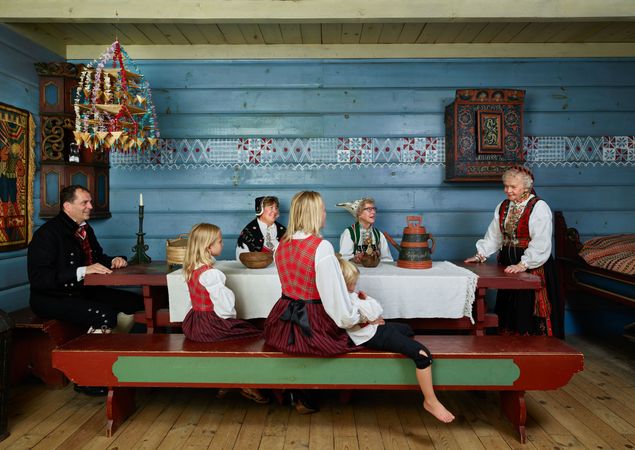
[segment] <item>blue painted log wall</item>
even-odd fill
[[[39,118],[39,108],[38,99],[39,93],[38,80],[33,63],[40,61],[59,61],[59,57],[8,30],[0,24],[0,102],[24,109],[32,113],[37,125]],[[28,304],[28,298],[29,288],[26,267],[26,249],[0,253],[0,308],[9,311],[15,310]],[[39,171],[35,178],[34,192],[39,197]],[[38,146],[35,151],[39,162]],[[36,139],[39,143],[39,133]],[[35,198],[37,204],[39,198]]]
[[[138,66],[150,82],[163,138],[283,137],[288,138],[355,136],[395,137],[444,135],[443,108],[453,100],[455,88],[475,86],[513,87],[527,89],[525,128],[526,135],[547,136],[579,135],[583,136],[634,135],[635,103],[635,60],[553,61],[531,60],[423,61],[306,61],[138,61]],[[139,192],[143,191],[146,207],[145,227],[152,257],[164,258],[164,238],[186,231],[192,224],[206,219],[222,226],[228,244],[222,257],[230,257],[237,232],[252,216],[253,197],[275,192],[282,200],[282,220],[286,220],[290,197],[300,189],[316,189],[326,197],[328,216],[324,235],[333,242],[352,218],[334,204],[366,195],[374,195],[381,211],[377,224],[391,234],[400,238],[407,214],[416,212],[424,214],[424,223],[438,239],[438,259],[459,258],[472,252],[475,239],[482,234],[491,219],[492,209],[503,196],[498,184],[444,184],[442,166],[407,167],[392,168],[294,170],[289,168],[148,170],[131,171],[114,168],[111,172],[111,206],[114,218],[96,225],[118,251],[129,251],[137,221],[135,207]],[[631,167],[560,167],[535,167],[538,190],[554,209],[564,209],[571,224],[578,226],[584,237],[630,230],[635,214],[635,170]],[[121,230],[129,230],[127,240]]]
[[[525,134],[539,136],[570,136],[635,135],[635,60],[588,60],[376,60],[227,61],[136,61],[151,85],[163,138],[285,137],[395,137],[444,135],[443,107],[453,100],[455,89],[470,87],[509,87],[527,89]],[[151,258],[165,259],[165,239],[189,230],[192,224],[202,221],[216,222],[223,229],[226,243],[222,258],[232,258],[234,242],[241,227],[253,217],[253,198],[265,194],[278,194],[282,204],[282,222],[286,221],[290,199],[297,190],[310,189],[321,191],[326,201],[328,215],[324,235],[337,246],[339,233],[353,218],[334,204],[340,201],[351,200],[367,194],[375,197],[380,211],[378,226],[400,239],[407,214],[423,213],[425,226],[438,239],[436,259],[457,259],[473,253],[475,240],[482,235],[503,192],[498,184],[444,184],[442,166],[404,167],[387,168],[295,170],[288,168],[153,170],[133,171],[111,168],[111,219],[92,222],[103,244],[110,254],[130,254],[136,238],[138,193],[144,192],[146,240]],[[635,170],[632,166],[573,166],[535,167],[538,193],[555,209],[563,209],[570,225],[578,227],[584,239],[597,235],[632,231],[635,218]],[[11,72],[12,60],[38,54],[29,51],[29,45],[15,38],[4,47],[21,49],[16,56],[0,59],[0,73]],[[26,109],[37,110],[36,78],[28,63],[21,68],[22,78],[30,80]],[[24,270],[23,254],[2,257],[17,271]],[[0,302],[7,303],[7,284],[0,284]],[[0,99],[8,103],[13,94],[0,87]]]

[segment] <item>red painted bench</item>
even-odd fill
[[[14,385],[30,374],[39,378],[50,387],[59,388],[66,386],[68,382],[64,374],[52,367],[51,358],[51,353],[53,349],[70,340],[85,333],[86,329],[72,324],[59,321],[42,319],[34,314],[29,307],[8,313],[15,324],[12,335],[10,368],[9,375],[9,384]]]
[[[208,344],[189,341],[181,334],[157,334],[153,335],[84,335],[53,351],[53,365],[81,386],[107,386],[109,390],[107,401],[108,437],[134,410],[134,387],[238,387],[338,389],[418,389],[413,362],[399,354],[366,350],[329,358],[291,356],[267,349],[261,339]],[[417,336],[434,354],[434,381],[436,389],[453,390],[500,390],[502,410],[518,431],[521,442],[525,442],[526,409],[524,391],[556,389],[567,384],[573,375],[583,369],[583,355],[562,341],[544,337],[467,336]]]

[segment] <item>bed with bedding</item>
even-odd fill
[[[582,293],[614,301],[635,308],[635,234],[625,234],[597,237],[582,243],[578,231],[574,228],[568,228],[564,217],[561,211],[556,211],[554,215],[555,225],[555,239],[556,259],[561,287],[561,293],[565,301],[573,295]]]

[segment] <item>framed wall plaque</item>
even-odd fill
[[[445,181],[463,181],[467,182],[480,181],[499,181],[503,172],[512,166],[524,163],[523,136],[523,107],[525,94],[525,90],[495,89],[463,89],[456,91],[455,101],[446,107],[445,115],[446,137],[446,174]]]
[[[477,110],[477,154],[502,154],[503,152],[502,136],[503,124],[503,114],[499,111],[495,112],[491,111]]]

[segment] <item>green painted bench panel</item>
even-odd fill
[[[417,384],[413,362],[409,359],[397,358],[391,359],[307,358],[303,357],[285,358],[223,357],[206,358],[202,357],[142,356],[120,356],[111,368],[120,383],[188,383],[275,384],[288,385],[301,384],[338,385],[383,385],[408,386]],[[520,369],[511,358],[475,359],[450,359],[436,359],[433,365],[434,384],[446,386],[511,386],[520,377]]]

